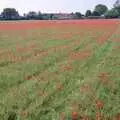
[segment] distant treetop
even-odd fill
[[[120,7],[120,0],[117,0],[114,5],[114,7]]]

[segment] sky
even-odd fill
[[[3,8],[11,7],[12,8],[16,8],[18,12],[22,15],[23,13],[27,13],[29,11],[41,11],[43,13],[58,13],[62,12],[66,13],[77,12],[86,13],[84,12],[88,9],[93,10],[95,5],[100,4],[104,4],[108,6],[110,8],[112,7],[116,0],[0,0],[0,12],[2,12]]]

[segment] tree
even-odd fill
[[[44,13],[43,15],[42,13],[42,19],[45,20],[50,20],[51,18],[51,14]],[[53,15],[52,18],[54,18]]]
[[[120,17],[120,0],[117,0],[113,6],[115,7],[113,8],[115,12],[116,11],[117,11]]]
[[[108,18],[116,18],[120,15],[119,14],[117,10],[113,8],[113,9],[108,11],[108,12],[105,13],[105,17]]]
[[[52,20],[54,16],[54,14],[50,14],[50,19]]]
[[[3,11],[1,15],[2,15],[3,19],[10,20],[19,19],[19,17],[20,17],[18,12],[17,12],[15,8],[6,8],[4,9],[3,10]]]
[[[92,16],[92,14],[91,10],[87,10],[85,14],[86,17],[91,16]]]
[[[83,16],[82,15],[80,12],[76,12],[75,15],[76,18],[79,19]]]
[[[120,0],[117,0],[113,6],[115,7],[113,9],[117,10],[117,11],[119,14],[120,17]]]
[[[42,17],[42,13],[39,11],[37,14],[37,18],[38,20],[42,20],[43,18]]]
[[[101,16],[102,15],[106,12],[108,11],[108,10],[107,6],[102,4],[98,4],[97,6],[96,4],[94,11],[98,12]]]
[[[117,11],[119,14],[120,17],[120,6],[117,7],[113,8],[116,10],[117,10]]]
[[[100,13],[96,11],[93,11],[92,16],[100,16]]]
[[[113,6],[115,7],[113,8],[120,7],[120,0],[117,0]]]
[[[37,17],[37,13],[33,11],[31,11],[26,15],[27,19],[36,19]]]

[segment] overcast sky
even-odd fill
[[[94,10],[93,9],[95,5],[100,3],[103,4],[107,5],[110,9],[112,7],[113,3],[115,3],[116,0],[0,0],[0,12],[2,12],[3,8],[9,7],[16,8],[19,12],[21,14],[26,13],[31,10],[34,11],[49,12],[49,13],[51,12],[55,13],[56,12],[75,12],[77,11],[83,13],[88,9]]]

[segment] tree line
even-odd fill
[[[19,12],[14,8],[7,8],[3,9],[2,13],[0,15],[0,20],[50,20],[65,19],[83,19],[88,18],[86,19],[90,18],[88,19],[97,18],[120,18],[120,4],[116,2],[116,4],[114,4],[112,9],[109,10],[107,6],[102,4],[100,4],[96,5],[93,11],[89,10],[88,9],[84,15],[79,12],[67,14],[59,13],[54,14],[52,13],[43,13],[39,12],[31,11],[27,13],[22,16],[20,16]]]

